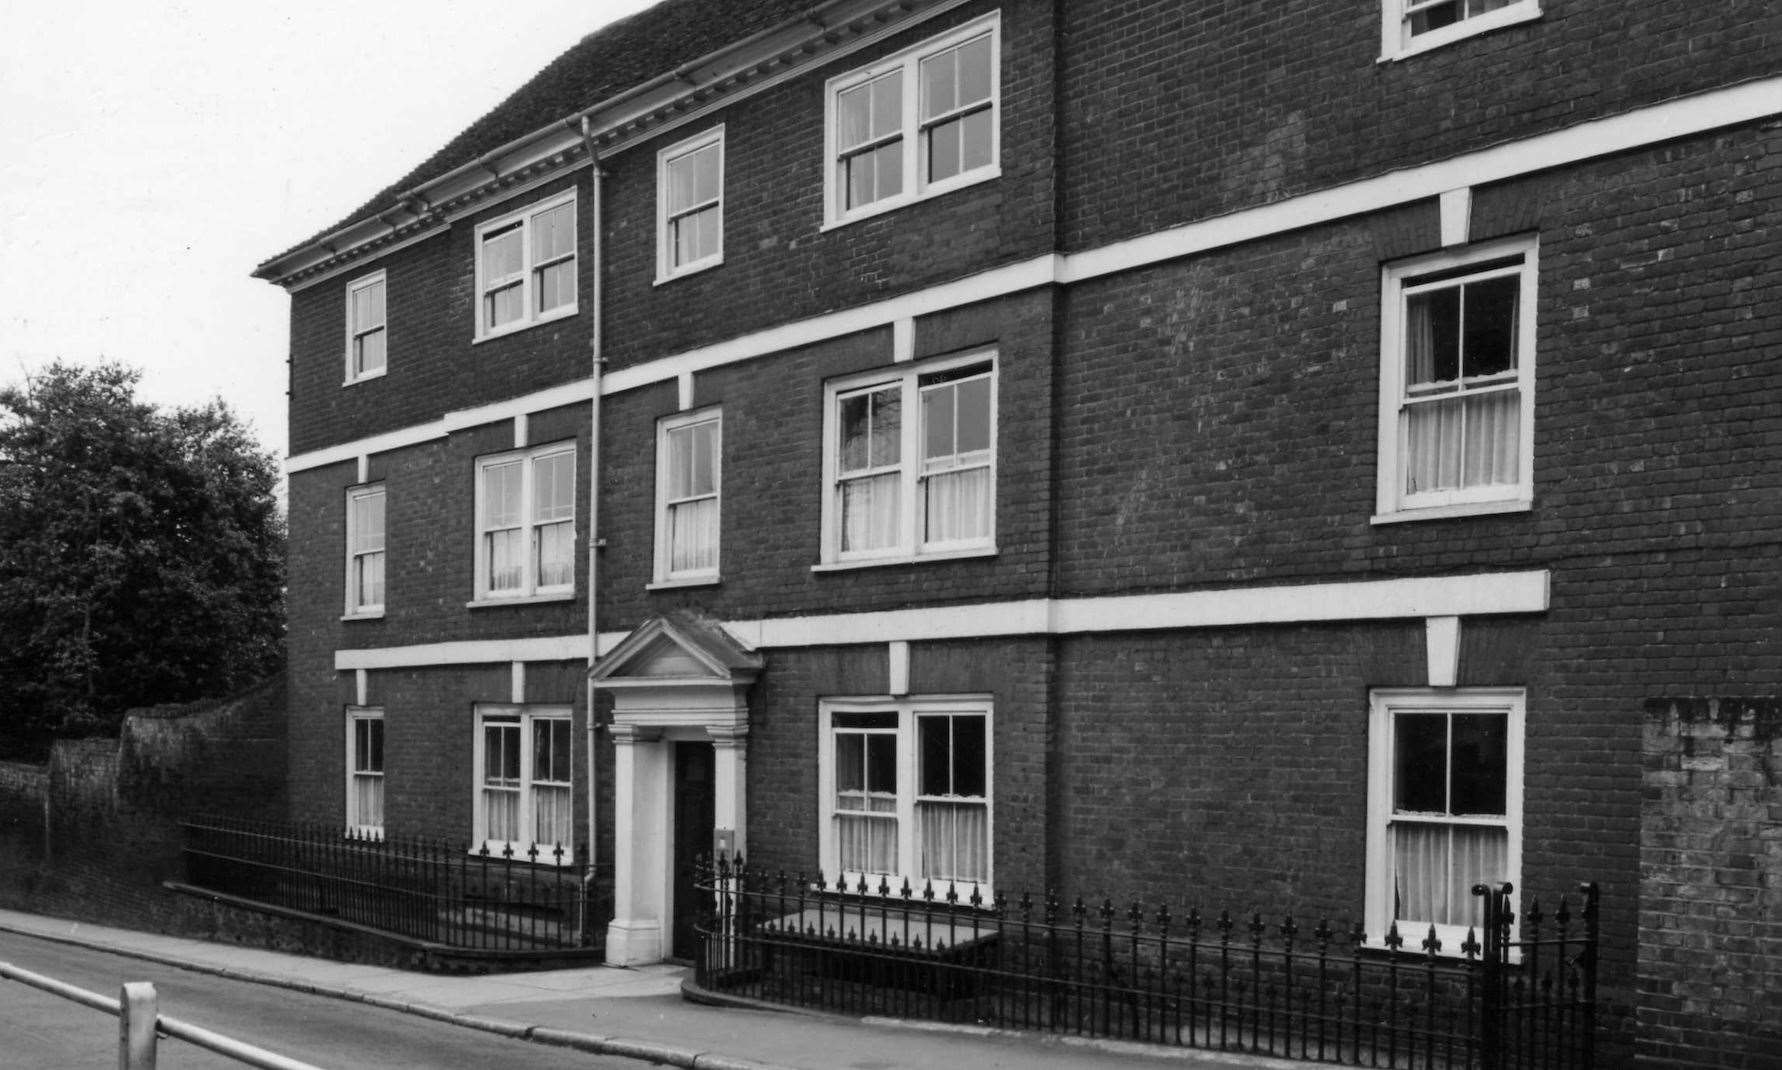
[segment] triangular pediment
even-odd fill
[[[627,681],[682,681],[745,682],[753,679],[765,664],[760,655],[745,648],[715,621],[682,610],[646,621],[596,664],[590,675],[595,684],[622,684]]]

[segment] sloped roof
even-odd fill
[[[689,609],[676,609],[644,622],[593,667],[591,674],[596,681],[609,680],[623,673],[634,661],[645,660],[660,640],[669,642],[719,677],[750,679],[765,666],[765,659],[758,653],[747,649],[716,621]]]
[[[817,7],[822,0],[663,0],[652,7],[589,34],[413,170],[335,224],[269,259],[277,260],[392,206],[401,193],[447,174],[508,143],[582,111],[743,38],[791,20]]]

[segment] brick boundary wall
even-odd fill
[[[1782,859],[1782,701],[1769,697],[1677,698],[1648,700],[1645,709],[1636,1053],[1641,1064],[1672,1067],[1771,1068],[1782,1065]]]

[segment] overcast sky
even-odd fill
[[[589,31],[648,6],[651,0],[520,0],[502,5],[460,0],[326,0],[276,5],[230,0],[0,0],[0,381],[11,383],[58,357],[87,364],[109,359],[144,369],[143,396],[158,404],[196,403],[220,395],[252,422],[261,440],[281,458],[286,454],[285,373],[288,297],[277,287],[248,277],[255,264],[330,225],[411,169]]]

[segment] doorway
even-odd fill
[[[696,928],[701,900],[694,885],[697,864],[700,858],[711,854],[715,827],[714,746],[707,742],[674,742],[672,889],[672,923],[670,953],[673,958],[691,961],[698,952],[698,933]]]

